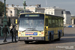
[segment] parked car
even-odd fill
[[[67,26],[70,27],[72,27],[72,25]]]

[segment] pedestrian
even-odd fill
[[[13,43],[13,38],[15,38],[15,43],[16,41],[16,29],[14,24],[13,27],[10,31],[12,35],[12,41]]]
[[[7,39],[7,33],[9,32],[6,24],[3,29],[4,39],[3,43],[4,42],[7,42],[6,37]]]

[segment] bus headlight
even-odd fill
[[[43,32],[40,34],[45,34]]]
[[[39,36],[43,36],[44,34],[45,33],[41,32],[40,31]]]
[[[21,33],[19,31],[18,36],[21,36]]]

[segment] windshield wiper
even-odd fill
[[[26,31],[39,31],[34,28],[27,28]]]
[[[37,30],[30,30],[33,31],[39,31]]]
[[[28,28],[25,30],[30,29],[36,29],[34,28]]]

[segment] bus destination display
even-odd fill
[[[31,15],[27,14],[27,15],[24,16],[26,17],[39,17],[39,15]]]

